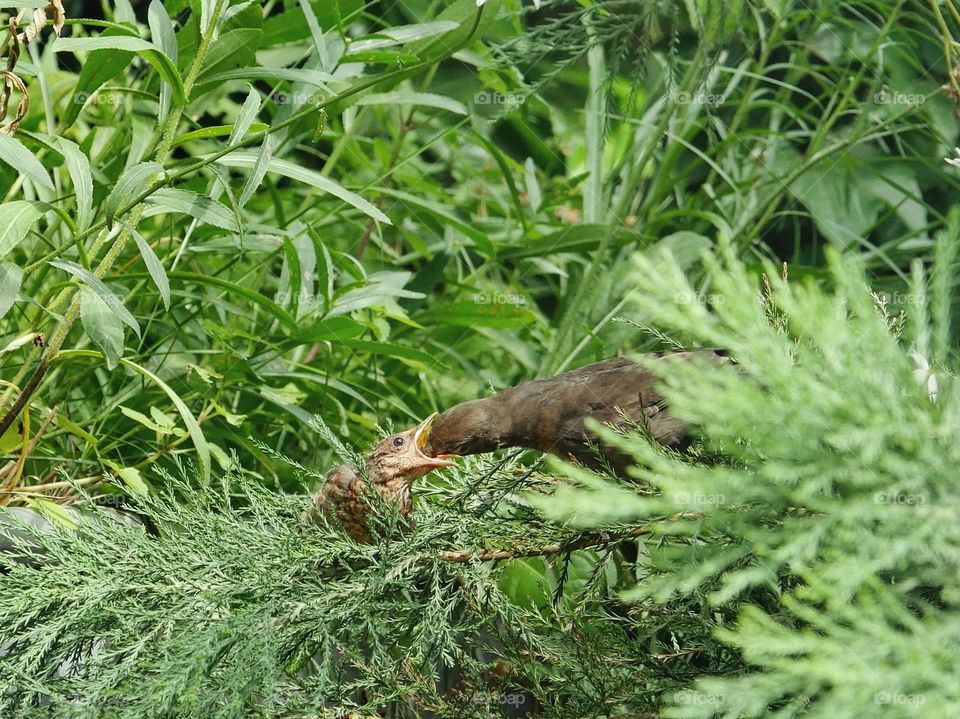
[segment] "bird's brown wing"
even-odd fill
[[[369,530],[367,524],[367,506],[363,500],[364,482],[355,469],[347,465],[340,465],[327,472],[324,483],[314,495],[310,513],[313,521],[318,522],[326,519],[339,521],[350,535],[358,542],[369,542]]]

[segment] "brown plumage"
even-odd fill
[[[631,461],[628,455],[600,442],[596,435],[584,427],[587,418],[615,426],[624,426],[628,420],[645,427],[656,442],[680,450],[689,445],[688,427],[669,412],[664,399],[656,388],[657,381],[676,361],[688,361],[695,356],[719,363],[726,359],[712,349],[651,354],[663,368],[653,371],[626,357],[609,359],[549,378],[526,382],[487,398],[466,401],[443,412],[435,421],[424,450],[429,455],[468,455],[512,447],[523,447],[574,459],[588,466],[598,466],[596,451],[619,473],[624,474]]]
[[[325,518],[338,520],[353,539],[360,543],[368,543],[372,540],[369,524],[369,506],[368,487],[372,487],[386,501],[397,505],[402,516],[408,515],[412,508],[411,489],[413,481],[435,469],[454,465],[443,456],[427,456],[422,450],[437,414],[433,414],[414,428],[389,436],[376,445],[366,460],[367,481],[353,468],[347,465],[336,466],[326,474],[324,483],[314,495],[310,515],[314,521],[321,521]]]

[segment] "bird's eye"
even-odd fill
[[[394,446],[399,447],[403,445],[404,443],[404,439],[400,437],[396,437],[398,438],[394,438],[393,442]]]

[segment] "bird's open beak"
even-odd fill
[[[457,466],[452,462],[446,458],[455,455],[441,455],[437,457],[431,457],[427,455],[422,451],[427,442],[432,424],[438,413],[433,413],[425,419],[415,428],[414,437],[415,450],[418,456],[418,459],[423,467],[431,469],[446,467]]]

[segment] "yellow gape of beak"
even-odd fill
[[[415,433],[415,443],[418,450],[422,450],[426,444],[429,436],[431,426],[437,415],[437,413],[432,413],[417,426]]]
[[[430,469],[457,466],[452,462],[447,460],[445,455],[438,457],[431,457],[423,453],[423,449],[426,445],[430,432],[431,425],[437,416],[437,413],[433,413],[425,419],[416,427],[414,437],[414,442],[418,456],[424,467],[429,467]]]

